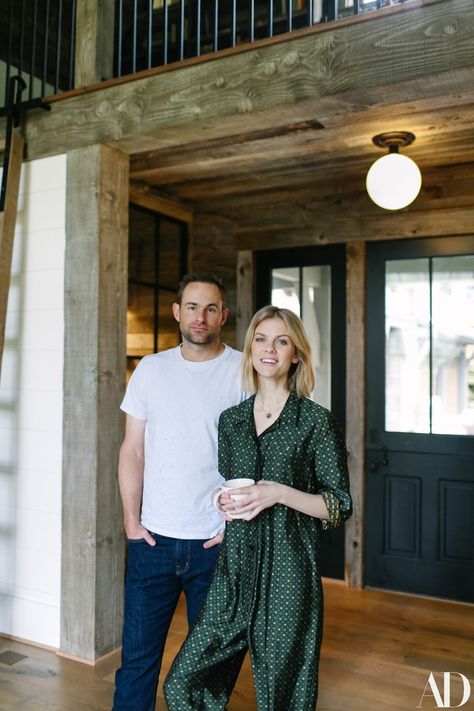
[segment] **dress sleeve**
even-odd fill
[[[230,478],[230,445],[228,435],[226,431],[225,420],[225,416],[222,412],[218,422],[218,468],[220,475],[226,479]]]
[[[347,464],[347,454],[342,434],[336,421],[331,413],[327,411],[327,416],[319,428],[317,434],[315,449],[315,472],[318,485],[318,491],[322,496],[328,510],[329,520],[322,520],[322,526],[324,530],[337,527],[352,514],[352,503],[349,486],[349,478]]]

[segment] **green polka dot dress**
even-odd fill
[[[255,683],[258,711],[312,711],[316,706],[319,656],[323,621],[323,598],[319,567],[318,542],[322,527],[336,527],[350,515],[351,509],[345,447],[340,431],[331,413],[308,399],[292,392],[277,421],[257,438],[253,415],[254,396],[237,406],[223,412],[219,422],[219,470],[226,479],[243,477],[280,482],[306,492],[322,494],[330,515],[329,520],[324,522],[281,505],[266,509],[251,521],[236,520],[228,524],[208,596],[196,623],[175,660],[165,683],[165,695],[170,711],[223,711],[233,688],[246,652],[250,653]]]

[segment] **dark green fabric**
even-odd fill
[[[219,471],[227,479],[245,477],[280,482],[309,493],[321,493],[331,516],[326,523],[282,505],[266,509],[253,521],[236,520],[228,525],[207,599],[195,626],[176,659],[164,686],[169,711],[222,711],[231,692],[247,648],[252,656],[258,711],[310,711],[316,707],[319,656],[323,619],[323,597],[318,561],[318,542],[322,526],[335,527],[351,515],[351,505],[345,448],[341,433],[331,413],[308,399],[291,393],[277,421],[257,438],[253,415],[254,395],[243,403],[222,413],[219,424]]]

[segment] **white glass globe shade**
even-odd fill
[[[380,207],[390,210],[396,210],[407,206],[416,198],[420,190],[422,181],[420,170],[414,161],[407,156],[396,153],[390,153],[376,160],[368,171],[366,182],[366,189],[371,199]]]

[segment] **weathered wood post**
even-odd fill
[[[365,323],[365,287],[366,279],[365,256],[365,242],[347,243],[347,322],[346,341],[348,350],[346,361],[347,365],[346,382],[346,439],[349,457],[348,461],[353,502],[353,515],[345,525],[345,579],[351,587],[361,588],[364,582],[365,498]]]
[[[60,652],[92,661],[118,646],[121,632],[124,554],[122,516],[116,473],[118,448],[122,437],[123,423],[119,408],[124,389],[126,368],[126,334],[129,164],[128,155],[107,146],[97,145],[68,153],[66,221],[64,387],[61,620]]]

